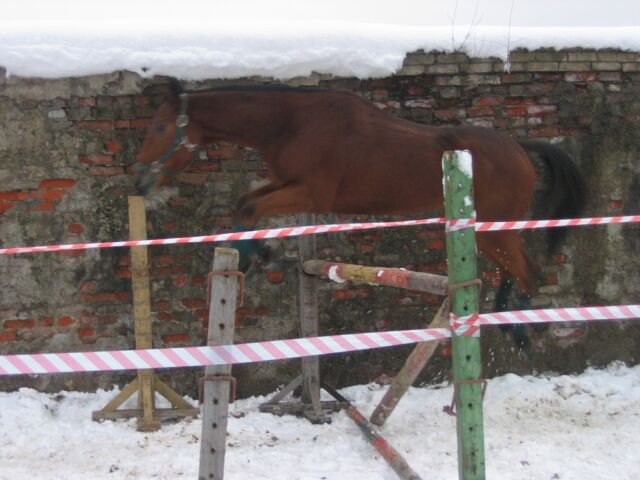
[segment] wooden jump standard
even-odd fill
[[[446,295],[448,291],[447,286],[448,282],[447,277],[428,273],[416,272],[398,268],[376,267],[339,263],[328,262],[319,260],[308,260],[303,263],[303,269],[305,273],[338,282],[350,281],[356,283],[383,285],[441,295]],[[370,421],[376,425],[382,425],[391,414],[398,403],[432,356],[440,342],[425,342],[417,344],[400,371],[395,377],[383,398],[370,417]],[[429,326],[433,328],[441,328],[448,326],[448,302],[446,298]]]
[[[446,235],[450,286],[446,277],[394,268],[368,267],[311,260],[304,261],[314,249],[300,247],[301,273],[342,282],[346,281],[393,286],[447,296],[431,324],[432,328],[447,326],[449,322],[449,296],[452,313],[461,318],[471,316],[479,311],[479,282],[477,278],[475,232],[472,227],[448,230]],[[482,406],[482,380],[479,380],[481,367],[479,340],[479,331],[474,336],[462,336],[454,330],[452,334],[454,390],[454,401],[457,413],[459,479],[480,480],[485,479],[484,440]],[[466,152],[446,152],[443,158],[445,201],[445,212],[448,220],[475,219],[472,191],[473,182],[470,155]],[[428,361],[437,346],[435,341],[418,345],[409,357],[401,372],[397,375],[380,404],[373,412],[372,423],[382,424]],[[316,369],[310,373],[303,365],[303,374],[291,383],[271,401],[261,407],[273,406],[287,394],[302,384],[309,387],[317,388],[318,394],[311,394],[314,411],[319,412],[319,376]],[[311,323],[313,327],[308,333],[317,332],[317,290],[301,288],[301,320],[303,325]],[[397,469],[396,473],[402,478],[416,478],[411,470]],[[310,290],[313,298],[306,297]],[[324,387],[330,394],[332,389]],[[345,399],[333,395],[339,400]]]
[[[94,421],[137,417],[137,431],[154,431],[160,429],[160,418],[197,417],[200,411],[191,405],[169,386],[158,378],[152,370],[139,370],[136,378],[121,390],[103,409],[93,412],[92,417]],[[131,260],[135,345],[137,349],[153,348],[152,337],[150,297],[150,288],[147,247],[139,246],[130,248]],[[147,238],[146,229],[146,217],[143,197],[137,196],[128,196],[130,240],[143,240]],[[138,394],[138,409],[119,409],[124,402],[136,393]],[[155,401],[155,392],[166,398],[171,404],[172,408],[157,408]]]

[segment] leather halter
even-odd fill
[[[179,95],[180,103],[180,110],[176,120],[176,134],[173,142],[167,150],[161,155],[159,159],[149,164],[135,164],[133,168],[140,174],[149,171],[153,177],[160,173],[167,176],[172,177],[178,176],[180,172],[174,172],[166,169],[164,165],[168,159],[172,157],[180,148],[185,148],[192,153],[199,145],[190,143],[186,134],[185,130],[189,122],[189,118],[187,114],[188,102],[188,93],[183,93]]]

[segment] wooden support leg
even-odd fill
[[[419,343],[410,354],[401,371],[397,374],[389,388],[380,402],[371,415],[370,420],[375,425],[381,426],[392,413],[396,406],[428,362],[434,353],[440,342],[436,341]],[[443,328],[449,325],[449,317],[448,300],[445,300],[439,309],[429,326],[432,328]]]

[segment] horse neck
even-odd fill
[[[205,142],[226,141],[260,149],[269,147],[283,130],[283,126],[287,124],[290,117],[287,113],[288,109],[282,107],[287,103],[283,94],[271,95],[260,92],[213,92],[209,93],[194,94],[189,100],[189,116],[202,129]]]

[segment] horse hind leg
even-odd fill
[[[522,240],[517,232],[507,231],[478,234],[478,246],[481,253],[485,256],[497,263],[502,273],[502,280],[497,292],[493,310],[499,312],[508,310],[509,300],[514,288],[517,287],[518,292],[514,300],[514,308],[520,310],[530,308],[530,299],[536,288],[537,269],[525,253],[522,247]],[[527,352],[531,351],[531,343],[527,326],[523,324],[501,325],[501,330],[510,332],[515,343],[520,351]]]

